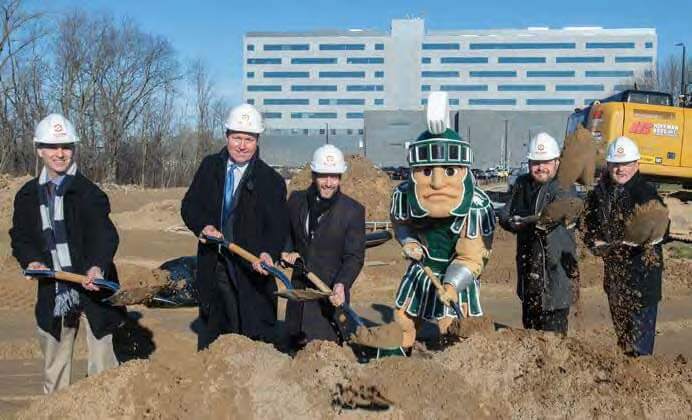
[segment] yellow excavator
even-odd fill
[[[620,136],[627,136],[637,143],[641,154],[640,173],[653,183],[663,186],[659,190],[669,208],[671,219],[671,236],[675,239],[692,242],[692,150],[692,83],[687,88],[686,94],[679,97],[679,106],[674,105],[673,97],[669,94],[661,92],[637,90],[627,90],[601,100],[594,101],[590,106],[577,110],[568,118],[567,131],[568,135],[575,131],[580,124],[589,130],[597,143],[609,142]],[[671,189],[672,185],[682,187]]]

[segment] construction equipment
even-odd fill
[[[687,94],[680,100],[680,106],[674,106],[673,96],[662,92],[635,90],[627,90],[604,99],[595,101],[589,107],[576,110],[570,117],[567,124],[567,135],[573,134],[580,124],[589,130],[595,142],[600,145],[600,149],[605,150],[605,142],[610,142],[622,136],[632,139],[638,146],[641,156],[639,163],[640,173],[651,182],[681,185],[682,189],[676,188],[659,188],[664,201],[669,208],[671,216],[670,236],[674,239],[692,242],[692,206],[689,201],[692,190],[692,86],[688,86]]]
[[[105,279],[95,279],[92,283],[98,287],[104,288],[114,293],[108,297],[101,300],[104,302],[116,306],[140,304],[152,299],[156,292],[147,287],[128,289],[121,289],[119,284]],[[87,276],[61,271],[38,269],[28,269],[24,271],[24,275],[28,277],[47,278],[64,281],[80,285],[87,280]]]

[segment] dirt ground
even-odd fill
[[[35,285],[22,277],[10,254],[7,230],[11,223],[11,197],[21,181],[2,178],[0,182],[0,387],[0,417],[35,418],[336,418],[445,418],[460,417],[499,418],[609,417],[688,418],[692,408],[692,279],[692,260],[666,255],[663,300],[659,308],[655,356],[634,360],[619,354],[602,288],[602,264],[585,250],[580,251],[581,286],[579,304],[572,308],[568,338],[521,330],[520,306],[515,294],[514,237],[498,230],[490,262],[482,279],[481,299],[486,316],[493,320],[497,331],[484,330],[456,343],[417,346],[410,358],[385,358],[362,365],[349,348],[316,341],[292,358],[269,345],[256,343],[239,336],[224,336],[206,351],[196,354],[196,309],[155,309],[137,306],[129,307],[131,327],[113,339],[131,359],[148,355],[146,360],[131,360],[116,369],[86,379],[86,347],[82,332],[75,351],[74,385],[48,398],[41,395],[41,355],[36,338],[33,311]],[[154,268],[169,258],[195,254],[196,238],[180,229],[179,202],[184,190],[143,190],[136,188],[107,188],[122,241],[115,261],[129,273]],[[391,321],[393,296],[405,266],[399,247],[392,241],[367,251],[366,265],[352,292],[353,307],[371,324]],[[372,202],[388,202],[387,196]]]

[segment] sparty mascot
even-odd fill
[[[495,224],[495,216],[491,201],[485,193],[474,185],[474,179],[470,169],[472,154],[470,144],[449,128],[449,116],[446,92],[432,92],[428,99],[427,117],[428,129],[409,145],[407,158],[411,171],[410,177],[394,190],[391,205],[391,217],[396,238],[403,247],[403,253],[411,262],[397,290],[395,320],[404,331],[402,347],[409,350],[415,342],[417,330],[422,324],[421,320],[436,322],[442,335],[446,333],[458,315],[453,307],[457,305],[462,317],[478,317],[483,315],[479,297],[480,289],[479,278],[490,255]],[[437,288],[433,282],[434,276],[439,280]]]

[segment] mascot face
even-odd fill
[[[426,166],[414,168],[411,176],[415,186],[415,195],[421,207],[427,211],[429,217],[436,218],[442,218],[449,217],[453,211],[459,206],[464,196],[465,187],[464,182],[468,171],[468,167],[458,166]]]

